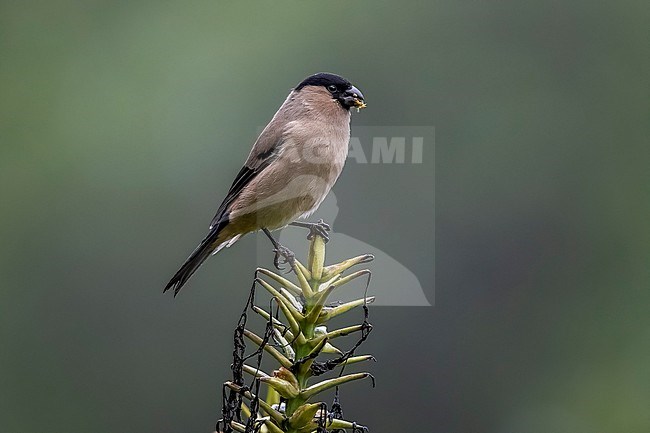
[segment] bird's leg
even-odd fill
[[[328,232],[331,230],[330,226],[321,219],[316,223],[311,222],[295,221],[289,224],[294,226],[301,227],[309,229],[310,232],[307,238],[310,240],[316,235],[321,236],[325,242],[329,242],[329,236]]]
[[[293,268],[293,263],[295,259],[295,254],[290,250],[281,244],[273,237],[268,229],[264,228],[262,230],[272,243],[274,247],[275,256],[274,261],[274,266],[279,270],[285,270],[280,264],[290,264]],[[283,260],[281,263],[281,258]]]

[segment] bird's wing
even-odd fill
[[[278,152],[282,145],[282,130],[279,128],[273,128],[268,125],[256,141],[250,154],[244,165],[236,177],[227,194],[210,224],[210,230],[217,226],[223,219],[229,206],[239,195],[244,188],[248,184],[274,160],[277,158]]]

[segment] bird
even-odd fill
[[[313,223],[304,221],[318,208],[340,175],[347,157],[350,137],[351,110],[367,107],[362,93],[346,79],[333,73],[321,72],[307,77],[292,89],[283,103],[255,141],[246,161],[233,182],[210,224],[208,233],[193,251],[165,287],[163,291],[173,290],[175,297],[190,278],[209,256],[231,246],[245,234],[262,230],[271,241],[276,254],[274,264],[280,269],[280,257],[287,263],[293,253],[273,238],[271,231],[291,225],[308,228],[311,236],[318,234],[327,239],[328,226],[323,220]]]

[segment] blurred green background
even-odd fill
[[[354,125],[433,125],[436,129],[435,307],[424,308],[378,307],[371,312],[376,329],[365,348],[380,360],[371,367],[378,387],[359,382],[342,391],[345,414],[380,432],[650,432],[650,238],[648,2],[601,2],[587,1],[409,2],[365,1],[0,1],[0,432],[211,432],[220,411],[220,383],[229,377],[231,331],[243,306],[256,262],[254,235],[205,264],[178,299],[160,294],[163,285],[205,232],[208,223],[257,134],[293,86],[306,75],[323,70],[344,74],[365,93],[370,107],[352,119]],[[380,168],[350,164],[336,187],[340,220],[348,233],[381,247],[417,272],[433,266],[417,252],[433,243],[433,221],[422,214],[423,200],[404,191],[424,190],[417,169],[390,167],[390,177]],[[423,281],[432,300],[433,280]]]

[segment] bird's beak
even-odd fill
[[[351,88],[347,89],[341,97],[343,104],[348,107],[354,107],[358,109],[365,108],[366,106],[363,95],[356,87],[352,86]]]

